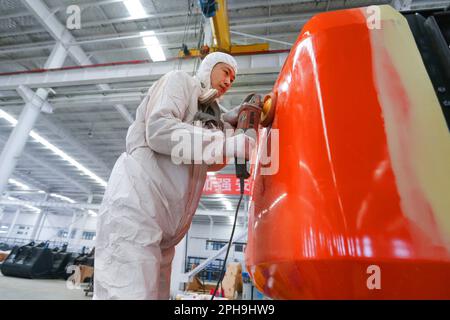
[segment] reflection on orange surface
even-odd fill
[[[390,16],[382,21],[383,31],[369,31],[363,9],[332,12],[316,16],[304,27],[286,62],[274,87],[277,98],[276,115],[271,129],[262,129],[262,142],[272,130],[279,129],[279,171],[273,175],[261,175],[258,165],[254,168],[254,183],[249,218],[249,229],[246,264],[256,286],[268,296],[281,299],[333,299],[450,298],[450,225],[446,224],[450,206],[445,194],[450,188],[429,196],[434,183],[441,186],[450,173],[450,162],[436,161],[427,153],[421,161],[416,141],[426,141],[427,137],[420,131],[420,121],[429,121],[428,126],[441,127],[440,119],[413,120],[419,107],[414,104],[410,85],[404,80],[408,75],[390,55],[394,49],[382,42],[378,49],[375,41],[408,26],[403,23],[392,23],[392,9],[382,7]],[[440,150],[442,157],[448,157],[450,139],[446,128],[435,133],[441,137],[428,143],[430,150]],[[367,269],[371,264],[381,267],[381,289],[371,290],[367,288]],[[428,88],[429,78],[420,73],[414,86]],[[384,93],[380,88],[389,86],[394,92]],[[437,180],[423,179],[424,174],[435,176]],[[378,66],[381,60],[384,66],[374,71],[374,65]],[[435,100],[426,105],[431,111]],[[402,119],[389,114],[404,114]],[[437,169],[443,177],[434,174]]]

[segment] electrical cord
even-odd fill
[[[240,178],[240,196],[235,213],[233,226],[229,242],[221,272],[216,286],[212,296],[210,300],[214,300],[214,298],[217,292],[219,286],[222,282],[225,270],[227,260],[232,243],[232,241],[234,234],[237,221],[237,218],[240,207],[241,202],[243,198],[244,192],[244,178]]]

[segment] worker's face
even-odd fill
[[[225,63],[217,63],[213,68],[211,72],[211,84],[212,88],[217,89],[219,96],[221,96],[226,93],[231,86],[235,78],[235,74],[232,67]]]

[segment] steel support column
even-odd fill
[[[36,235],[36,239],[40,239],[40,235],[45,225],[46,219],[47,219],[48,211],[46,210],[41,210],[44,212],[42,217],[41,222]]]
[[[42,210],[38,213],[36,221],[33,227],[32,232],[30,236],[30,239],[35,240],[37,240],[36,236],[38,232],[40,226],[44,217],[44,210]],[[48,193],[46,193],[44,199],[44,201],[47,201],[48,197]]]
[[[77,220],[78,212],[75,211],[73,214],[71,222],[69,226],[68,233],[68,242],[71,246],[72,243],[72,239],[71,237],[72,231],[73,231]]]
[[[40,87],[33,96],[28,96],[30,99],[25,105],[16,125],[13,130],[4,147],[0,156],[0,194],[2,194],[6,187],[9,179],[12,174],[28,139],[29,134],[34,126],[43,107],[47,107],[46,100],[48,95],[48,91]],[[54,48],[49,58],[46,63],[44,68],[58,68],[62,66],[67,55],[67,53],[61,43],[57,43]],[[31,93],[23,86],[22,88],[23,92]]]
[[[93,64],[94,62],[84,51],[79,45],[69,45],[77,41],[75,39],[71,34],[50,11],[43,1],[39,0],[23,0],[22,2],[27,6],[30,11],[32,11],[37,20],[39,21],[52,36],[56,40],[63,44],[72,58],[80,65]],[[124,105],[114,105],[117,110],[130,125],[134,120],[133,118]],[[98,86],[99,89],[104,90],[110,89],[110,85],[103,84]]]

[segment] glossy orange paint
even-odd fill
[[[407,218],[402,209],[388,149],[383,116],[374,86],[371,46],[365,17],[358,8],[321,14],[312,18],[305,26],[287,59],[273,90],[277,97],[276,115],[271,129],[262,129],[261,141],[268,141],[274,129],[279,129],[279,171],[273,175],[261,175],[261,163],[254,167],[254,187],[250,206],[248,243],[246,251],[246,264],[256,287],[271,298],[282,299],[450,299],[450,255],[443,245],[434,242],[424,233],[420,224]],[[381,289],[373,289],[372,268],[373,264],[381,269]]]

